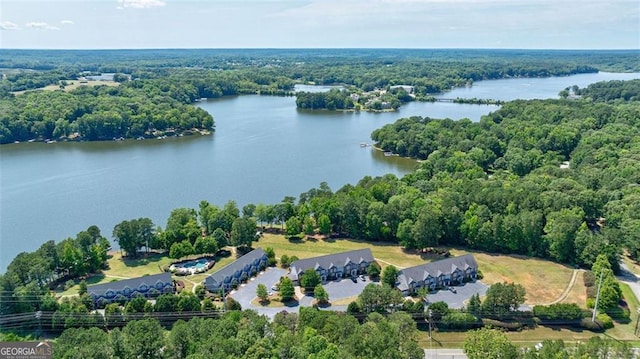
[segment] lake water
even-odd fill
[[[416,161],[395,157],[387,157],[369,147],[359,147],[362,142],[371,143],[370,135],[373,130],[402,117],[417,115],[435,118],[468,118],[476,121],[483,115],[496,110],[496,106],[443,103],[407,103],[396,112],[377,113],[361,112],[313,112],[296,110],[294,97],[278,97],[249,95],[201,102],[196,104],[213,114],[217,129],[213,136],[182,137],[159,140],[77,143],[25,143],[0,146],[0,272],[4,270],[14,256],[23,251],[32,251],[48,240],[58,241],[96,224],[109,239],[114,226],[123,220],[149,216],[156,225],[164,226],[171,210],[180,207],[196,208],[202,199],[220,206],[230,200],[235,200],[240,208],[247,203],[278,203],[286,196],[296,196],[326,181],[334,191],[346,184],[354,184],[364,176],[377,176],[390,173],[400,176],[415,169]],[[601,73],[542,79],[514,79],[478,82],[471,88],[456,89],[441,96],[445,98],[471,97],[507,100],[518,98],[555,98],[560,90],[575,84],[583,87],[590,83],[603,80],[640,78],[640,74],[621,74]]]

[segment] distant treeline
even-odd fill
[[[291,95],[295,83],[342,84],[351,88],[347,94],[343,91],[329,94],[298,94],[299,108],[356,109],[384,110],[397,108],[405,101],[430,99],[431,95],[480,80],[519,77],[559,76],[603,70],[639,70],[634,51],[608,51],[584,52],[481,50],[327,50],[106,50],[102,51],[0,50],[0,66],[2,73],[0,90],[0,143],[38,139],[60,139],[99,140],[148,136],[167,130],[180,132],[192,129],[211,129],[213,121],[207,113],[184,106],[200,99],[242,94]],[[62,93],[70,82],[78,81],[86,74],[115,73],[115,79],[122,84],[116,88],[79,89]],[[18,91],[38,89],[48,85],[60,86],[60,90],[53,93],[14,95]],[[398,85],[411,86],[412,95],[398,89]],[[374,94],[373,90],[388,90],[395,86],[395,90]],[[360,95],[352,99],[351,94]]]

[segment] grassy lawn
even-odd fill
[[[477,261],[480,269],[484,276],[483,282],[489,285],[500,282],[512,282],[522,284],[526,291],[526,303],[532,305],[549,303],[560,297],[568,285],[572,275],[572,268],[545,260],[520,256],[515,256],[483,253],[458,250],[451,250],[451,253],[457,256],[468,253],[472,253]]]
[[[634,333],[638,317],[637,309],[640,307],[638,301],[630,287],[624,283],[620,283],[620,287],[622,291],[623,296],[626,301],[630,311],[630,322],[625,324],[615,322],[614,328],[607,330],[606,334],[617,339],[624,340],[633,340],[637,341],[640,340]]]
[[[505,332],[510,341],[519,346],[524,347],[532,346],[546,339],[556,340],[561,339],[566,342],[587,341],[590,337],[598,335],[589,331],[584,331],[577,329],[540,327],[530,330],[525,330],[518,332]],[[464,342],[466,336],[466,332],[432,332],[433,339],[431,342],[428,337],[428,330],[420,330],[419,345],[423,348],[461,348]]]
[[[275,295],[271,295],[273,296],[269,296],[268,301],[264,303],[257,297],[252,300],[251,304],[258,307],[273,308],[295,307],[299,305],[299,302],[296,300],[291,300],[287,302],[282,302],[279,296]]]
[[[394,243],[380,242],[371,243],[350,239],[326,239],[291,241],[280,235],[265,233],[261,239],[253,247],[259,246],[263,248],[272,247],[276,253],[277,258],[286,253],[289,257],[294,255],[301,259],[340,252],[366,248],[370,248],[375,258],[380,261],[381,266],[392,264],[400,268],[418,265],[427,262],[424,258],[419,255],[412,252],[406,252],[401,247]]]
[[[79,80],[64,80],[68,83],[62,91],[68,92],[72,90],[76,89],[82,86],[98,86],[102,85],[111,86],[119,86],[119,82],[109,81],[89,80],[82,84]],[[29,90],[30,91],[39,90],[50,91],[61,90],[58,84],[52,84],[54,85],[49,85],[41,88]],[[19,95],[24,93],[27,91],[17,91],[12,93],[15,95]]]
[[[574,303],[582,307],[586,306],[586,298],[587,300],[586,292],[586,288],[584,284],[584,272],[582,271],[577,274],[576,280],[573,286],[567,296],[562,302],[567,304]]]

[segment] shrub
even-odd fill
[[[597,321],[600,321],[603,325],[604,329],[610,329],[614,327],[614,324],[612,318],[608,315],[604,313],[601,313],[596,316]]]
[[[606,314],[617,321],[620,322],[626,323],[630,322],[630,311],[628,308],[617,306],[619,307],[611,308],[606,310]]]
[[[205,296],[206,292],[205,287],[202,285],[198,285],[197,287],[196,285],[195,292],[196,296],[201,300],[203,300]]]
[[[483,274],[481,270],[478,270],[477,272],[476,279],[478,280],[482,280],[484,278]]]
[[[523,329],[524,324],[520,322],[516,321],[508,322],[490,319],[484,318],[482,320],[482,324],[486,326],[495,328],[499,328],[511,331],[519,331]]]
[[[588,299],[594,299],[596,296],[597,288],[593,286],[589,287],[586,287],[586,294]]]
[[[595,332],[600,332],[604,331],[604,324],[598,319],[597,319],[593,322],[592,323],[591,318],[583,318],[580,323],[580,326],[585,329]]]
[[[229,310],[238,310],[238,311],[242,310],[242,308],[241,304],[232,298],[230,297],[229,296],[226,300],[226,309]]]
[[[559,303],[548,306],[538,305],[533,307],[533,315],[543,320],[578,320],[583,318],[583,313],[580,307],[575,304],[570,304]]]
[[[69,290],[71,288],[75,285],[75,281],[71,279],[65,282],[64,288],[65,290]]]
[[[594,273],[591,271],[585,271],[583,275],[583,279],[585,287],[591,287],[595,286],[595,281],[596,281]]]
[[[354,301],[350,302],[347,308],[347,313],[350,314],[361,313],[362,311],[360,306],[358,302]]]
[[[447,315],[443,316],[441,322],[441,326],[451,329],[469,329],[478,326],[480,322],[475,316],[469,313],[454,311],[450,311]]]
[[[284,268],[288,268],[290,264],[289,257],[288,255],[284,254],[281,257],[280,262],[281,260],[281,267]]]

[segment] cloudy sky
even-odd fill
[[[1,0],[0,5],[0,48],[50,48],[54,49],[121,48],[340,48],[348,47],[391,48],[513,48],[558,49],[640,49],[640,1],[636,0],[299,0],[198,0]]]

